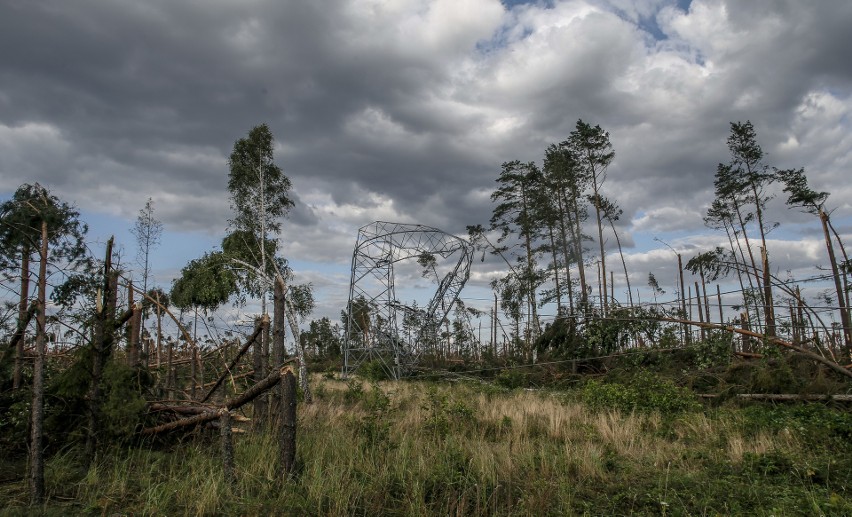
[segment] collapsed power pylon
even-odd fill
[[[474,249],[467,241],[432,227],[378,221],[360,228],[352,260],[349,300],[347,306],[343,372],[345,376],[357,370],[360,365],[368,361],[377,361],[391,378],[398,379],[412,371],[420,355],[436,343],[438,327],[452,308],[469,276]],[[402,261],[424,259],[428,260],[436,279],[440,278],[436,292],[427,305],[420,309],[404,305],[396,297],[394,267]]]

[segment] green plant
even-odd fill
[[[694,411],[702,407],[690,390],[676,386],[675,384],[650,372],[644,371],[637,374],[627,381],[607,383],[596,381],[588,381],[583,390],[583,401],[594,409],[615,409],[623,411],[659,411],[665,413],[673,413],[685,411]]]

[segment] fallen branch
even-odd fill
[[[219,418],[219,411],[223,409],[230,411],[236,409],[250,402],[263,393],[277,384],[285,372],[290,371],[290,368],[283,365],[279,368],[274,370],[264,379],[252,386],[241,395],[228,401],[222,406],[210,408],[210,410],[189,417],[153,427],[142,429],[142,435],[150,435],[168,431],[183,427],[192,426]],[[295,360],[295,358],[285,361],[286,364]]]
[[[752,331],[721,324],[697,322],[678,318],[662,317],[655,317],[650,319],[697,326],[701,328],[716,329],[723,330],[760,339],[771,344],[792,350],[824,365],[845,377],[852,378],[852,371],[848,370],[839,364],[792,343],[776,337],[772,337]]]
[[[825,395],[817,394],[736,394],[736,398],[751,400],[784,401],[831,401],[852,402],[852,395],[846,394]],[[711,399],[716,398],[720,395],[712,394],[698,394],[699,398]]]
[[[734,355],[739,357],[753,359],[759,359],[764,357],[764,355],[759,353],[744,352],[736,351],[732,353],[734,354]]]
[[[258,325],[254,332],[235,356],[222,374],[217,380],[212,387],[202,399],[201,402],[206,402],[225,379],[241,358],[248,350],[264,329],[264,325]]]

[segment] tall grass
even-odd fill
[[[150,444],[107,451],[88,471],[79,470],[75,450],[53,455],[47,467],[49,500],[44,510],[49,513],[208,515],[212,514],[371,515],[703,515],[726,514],[781,515],[852,513],[849,482],[852,465],[842,440],[814,447],[807,429],[763,423],[736,410],[710,410],[668,414],[591,409],[578,400],[558,394],[522,391],[504,392],[475,385],[434,385],[416,382],[391,382],[369,385],[316,379],[314,404],[299,406],[297,476],[284,482],[278,474],[278,446],[272,430],[235,435],[236,483],[230,486],[223,479],[216,432],[202,431],[167,446]],[[0,486],[0,499],[8,500],[5,513],[21,512],[27,500],[23,482]]]

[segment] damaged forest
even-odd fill
[[[427,227],[376,222],[386,258],[360,268],[356,249],[348,302],[340,307],[340,318],[316,317],[313,286],[301,283],[281,251],[282,227],[294,202],[291,182],[273,157],[274,138],[269,126],[261,123],[235,142],[228,161],[228,193],[232,214],[220,246],[187,263],[169,286],[152,282],[152,260],[164,229],[150,198],[130,232],[138,249],[135,263],[118,252],[114,239],[95,243],[74,204],[39,183],[21,185],[0,207],[0,302],[0,514],[571,515],[852,515],[852,341],[849,306],[852,271],[841,227],[834,225],[830,193],[813,190],[804,168],[781,170],[770,165],[751,122],[733,122],[725,139],[729,152],[712,173],[715,198],[701,215],[719,243],[699,250],[659,241],[676,278],[658,278],[649,271],[630,271],[616,223],[624,212],[608,194],[607,169],[617,156],[607,130],[579,119],[567,138],[544,149],[540,163],[507,159],[495,174],[490,221],[466,221],[467,236],[451,236]],[[779,273],[767,235],[785,221],[770,221],[779,206],[808,215],[823,245],[811,275],[801,279]],[[394,266],[437,291],[430,301],[397,299],[393,289]],[[487,260],[498,271],[480,286],[491,291],[483,306],[460,295],[473,267]],[[210,328],[235,306],[251,315],[220,332]],[[388,236],[414,232],[442,238],[415,246]],[[441,263],[458,252],[464,256],[449,274]],[[378,283],[380,296],[359,285],[364,276]]]

